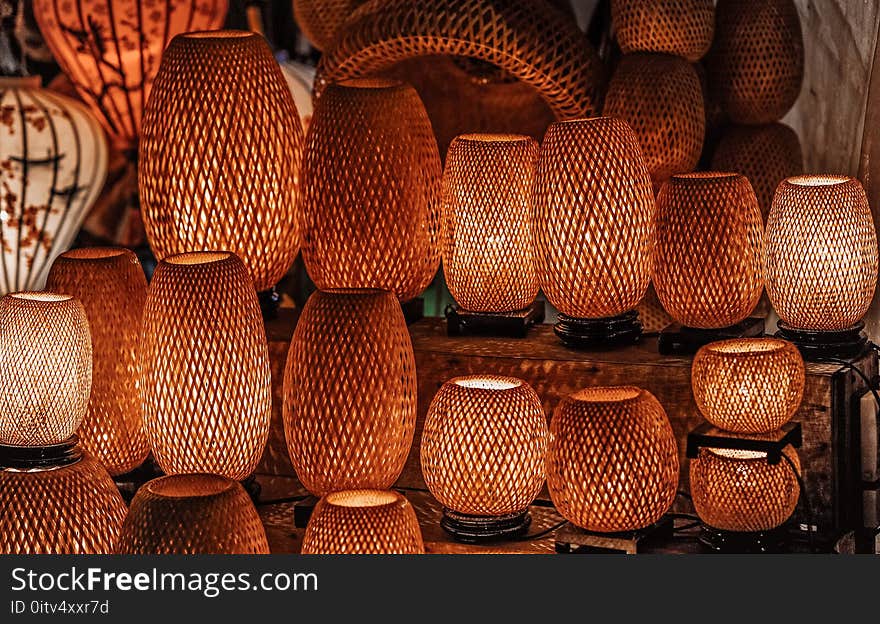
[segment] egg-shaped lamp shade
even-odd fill
[[[295,22],[315,48],[322,51],[329,49],[342,24],[357,7],[365,2],[365,0],[292,0],[293,11]]]
[[[629,54],[621,59],[609,85],[602,114],[624,120],[632,129],[637,137],[655,188],[673,174],[692,171],[698,163],[702,149],[705,130],[705,112],[702,86],[697,72],[689,62],[681,58],[663,54]]]
[[[715,426],[731,432],[751,434],[775,431],[791,419],[800,405],[803,396],[805,372],[802,356],[794,345],[786,341],[773,338],[744,338],[714,342],[704,346],[695,355],[692,366],[692,386],[694,398],[701,414]]]
[[[428,408],[421,443],[421,465],[425,481],[432,494],[445,507],[442,525],[455,535],[461,530],[506,535],[526,530],[528,526],[527,510],[543,485],[548,435],[547,422],[539,397],[527,383],[517,378],[488,375],[455,377],[443,384]],[[506,518],[507,526],[502,529],[500,523],[486,522],[492,518]]]
[[[147,282],[138,258],[132,251],[122,248],[97,247],[73,249],[60,255],[52,265],[46,287],[54,292],[69,294],[80,300],[85,309],[91,333],[93,370],[88,411],[77,432],[83,446],[100,460],[112,475],[124,474],[139,466],[147,458],[150,448],[143,426],[139,392],[138,349],[144,305],[147,297]]]
[[[151,554],[269,554],[269,549],[264,528],[257,511],[248,495],[238,482],[214,474],[181,474],[157,478],[144,484],[136,494],[121,529],[117,553],[144,555]]]
[[[328,494],[318,502],[307,525],[301,550],[302,554],[424,554],[424,547],[421,532],[415,512],[409,502],[399,493],[388,490],[367,490],[345,490]]]
[[[447,155],[442,184],[442,260],[447,285],[455,301],[464,309],[477,312],[509,312],[524,309],[534,301],[539,288],[533,253],[531,195],[538,155],[538,145],[532,138],[520,135],[471,134],[458,136],[451,144]]]
[[[300,239],[296,206],[299,191],[298,172],[303,142],[302,129],[292,96],[279,66],[263,36],[245,31],[190,32],[174,38],[164,53],[151,96],[147,103],[139,154],[138,183],[145,228],[149,243],[159,259],[178,253],[220,249],[235,252],[250,270],[256,290],[264,291],[276,286],[297,256]]]
[[[440,258],[440,199],[441,163],[430,121],[415,89],[403,83],[384,79],[359,79],[329,86],[316,104],[304,154],[302,215],[304,232],[303,257],[308,273],[320,290],[347,288],[374,288],[393,291],[401,301],[408,301],[424,291],[436,273]]]
[[[624,54],[643,52],[664,53],[680,57],[692,62],[699,60],[708,50],[711,44],[714,31],[714,4],[712,0],[612,0],[611,5],[612,24],[620,47]]]
[[[146,103],[164,50],[171,38],[182,32],[218,28],[224,21],[228,6],[227,0],[169,0],[163,3],[142,0],[33,0],[33,12],[44,39],[61,68],[74,84],[78,93],[100,120],[115,144],[122,149],[128,149],[136,144]]]
[[[748,180],[738,173],[701,172],[672,176],[662,187],[658,196],[652,280],[661,303],[673,319],[685,326],[702,329],[715,329],[734,325],[748,317],[757,304],[763,289],[762,268],[763,224],[756,197]]]
[[[165,474],[210,473],[241,480],[252,473],[263,452],[268,435],[271,412],[271,383],[267,341],[256,293],[246,267],[234,254],[227,252],[192,252],[168,257],[160,262],[153,275],[144,311],[140,351],[141,374],[139,387],[143,408],[144,426],[155,458]]]
[[[0,190],[0,241],[0,295],[17,291],[36,290],[43,287],[49,267],[56,256],[70,246],[102,188],[107,174],[108,146],[100,125],[84,106],[72,99],[40,87],[39,77],[16,78],[0,77]]]
[[[339,290],[314,292],[305,305],[293,335],[284,374],[283,391],[283,418],[287,446],[294,469],[303,486],[318,497],[344,489],[389,489],[403,469],[413,439],[416,417],[416,371],[411,341],[398,300],[388,291]]]
[[[88,319],[82,303],[70,295],[46,292],[18,292],[0,297],[0,419],[0,444],[16,446],[40,446],[58,444],[70,438],[78,428],[87,411],[92,380],[92,349]]]
[[[86,453],[75,463],[47,469],[21,470],[7,468],[0,471],[0,554],[113,554],[127,509],[118,489],[108,473],[96,458]]]
[[[565,398],[557,408],[550,423],[550,438],[546,463],[547,485],[555,508],[571,523],[591,531],[612,532],[635,530],[651,525],[662,517],[674,500],[679,476],[679,461],[675,437],[665,410],[650,392],[636,387],[588,387]]]

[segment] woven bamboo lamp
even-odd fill
[[[232,250],[243,260],[268,311],[278,296],[271,291],[293,263],[300,243],[296,205],[299,192],[298,171],[303,142],[300,120],[289,89],[267,42],[258,34],[241,31],[213,31],[177,35],[166,50],[146,110],[140,147],[139,186],[146,233],[150,244],[159,259],[178,253],[206,250]]]
[[[268,435],[271,412],[271,383],[267,342],[255,291],[246,267],[234,254],[227,252],[194,252],[167,257],[161,261],[154,273],[145,306],[140,355],[140,388],[145,429],[155,458],[165,474],[195,473],[201,472],[221,475],[240,480],[252,473],[263,452]]]
[[[765,453],[754,451],[702,448],[690,465],[690,484],[694,507],[703,524],[701,541],[712,550],[723,551],[752,552],[779,551],[784,543],[785,524],[796,508],[800,492],[796,472],[800,474],[800,463],[796,452],[788,445],[783,451],[785,459],[774,465],[769,464]]]
[[[343,23],[356,8],[365,2],[365,0],[292,0],[292,6],[296,23],[314,47],[321,51],[328,50],[331,46],[335,37]]]
[[[84,106],[72,99],[40,87],[40,77],[13,78],[0,77],[0,108],[3,112],[3,139],[0,143],[0,187],[2,194],[0,201],[0,238],[4,242],[0,248],[0,294],[43,288],[49,267],[56,256],[70,246],[102,188],[107,174],[108,152],[107,143],[100,125]]]
[[[624,344],[638,340],[642,331],[634,308],[644,295],[649,282],[655,207],[650,178],[636,136],[624,121],[607,117],[553,123],[542,143],[534,190],[534,233],[538,275],[547,298],[561,313],[555,330],[566,345],[590,347]]]
[[[73,249],[60,255],[53,264],[48,277],[47,288],[55,292],[69,294],[81,301],[88,317],[92,343],[93,375],[88,411],[77,433],[84,447],[98,458],[112,475],[121,475],[134,469],[143,463],[150,451],[149,443],[144,432],[138,388],[139,380],[137,354],[144,306],[147,295],[147,282],[139,261],[133,252],[123,248],[98,247]]]
[[[317,103],[309,131],[303,166],[303,258],[309,274],[319,289],[374,288],[393,291],[401,301],[408,301],[422,293],[436,274],[440,258],[439,234],[440,226],[439,198],[442,169],[430,121],[415,90],[403,83],[382,79],[361,79],[329,86]]]
[[[331,493],[322,498],[317,505],[306,529],[301,550],[302,554],[424,554],[424,548],[421,532],[415,512],[405,497],[393,490],[347,490]]]
[[[547,485],[556,510],[573,524],[593,532],[606,533],[637,530],[656,523],[669,508],[675,497],[679,476],[679,458],[674,434],[664,409],[651,393],[639,387],[588,387],[564,399],[557,408],[550,423],[550,439],[546,463]]]
[[[714,31],[714,0],[612,0],[611,5],[612,24],[621,49],[624,54],[643,52],[665,53],[683,58],[691,62],[696,62],[707,52],[711,44]]]
[[[805,376],[803,359],[795,346],[787,341],[773,338],[746,338],[720,341],[706,345],[697,352],[692,365],[692,388],[697,407],[705,418],[715,426],[731,432],[751,434],[775,431],[791,419],[800,405],[803,395]]]
[[[711,82],[723,109],[734,122],[742,124],[766,124],[781,118],[790,110],[799,95],[804,74],[804,46],[798,12],[793,0],[769,0],[758,2],[743,2],[739,0],[719,0],[716,6],[715,37],[707,61]]]
[[[866,345],[862,319],[867,311],[875,289],[878,268],[877,239],[867,198],[860,182],[852,177],[822,175],[793,177],[782,182],[775,195],[766,228],[764,266],[768,296],[780,318],[778,335],[795,343],[807,359],[831,355],[839,357],[858,354]]]
[[[621,59],[610,82],[603,111],[605,115],[622,119],[630,126],[638,139],[649,171],[656,188],[671,175],[691,171],[696,167],[701,153],[705,131],[705,115],[702,89],[699,77],[692,65],[682,58],[660,54],[629,54]]]
[[[444,383],[428,409],[421,440],[421,465],[426,484],[433,495],[444,507],[441,526],[458,540],[470,542],[512,537],[527,532],[531,519],[527,509],[543,485],[548,433],[546,418],[539,397],[527,383],[517,378],[488,375],[476,375],[454,378]]]
[[[170,0],[158,3],[145,0],[114,0],[110,3],[91,0],[33,0],[33,12],[46,43],[64,72],[72,81],[81,97],[101,121],[114,143],[123,150],[135,147],[144,114],[144,107],[150,93],[164,49],[175,35],[185,31],[215,29],[221,26],[227,13],[227,0]]]
[[[242,486],[232,479],[210,474],[182,474],[162,477],[149,481],[138,490],[121,530],[117,552],[121,554],[187,554],[269,554],[269,549],[264,528],[256,509]]]
[[[303,486],[318,497],[344,489],[389,489],[403,469],[413,437],[416,418],[416,380],[413,350],[401,309],[395,297],[387,291],[339,290],[313,293],[305,305],[293,335],[284,375],[283,392],[283,418],[288,449],[294,469]]]

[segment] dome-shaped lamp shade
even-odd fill
[[[295,22],[315,48],[322,51],[330,48],[336,35],[343,23],[359,5],[363,4],[366,0],[292,0],[294,18]]]
[[[415,89],[403,83],[380,79],[360,79],[329,86],[317,102],[307,141],[303,166],[303,258],[309,274],[319,289],[374,288],[393,291],[401,301],[408,301],[423,292],[435,275],[440,261],[440,184],[442,171],[436,142],[427,114]]]
[[[415,512],[407,500],[397,492],[385,490],[346,490],[328,494],[318,502],[308,523],[303,540],[301,554],[424,554],[424,547],[420,529]]]
[[[217,28],[223,23],[227,10],[227,0],[169,0],[165,2],[152,2],[140,0],[33,0],[33,12],[45,40],[63,71],[72,81],[81,97],[98,117],[116,144],[122,148],[130,148],[136,143],[146,102],[164,50],[171,38],[180,32]]]
[[[705,127],[703,92],[698,74],[692,65],[682,58],[660,54],[631,54],[621,59],[610,82],[603,111],[605,115],[621,119],[631,127],[637,137],[653,182],[656,188],[672,174],[692,171],[698,163],[702,149]]]
[[[656,234],[653,255],[653,283],[662,304],[672,317],[684,326],[703,329],[722,328],[737,324],[748,316],[757,304],[762,292],[762,251],[763,243],[762,220],[756,197],[748,180],[738,173],[701,173],[674,175],[663,185],[657,198]]]
[[[148,482],[140,488],[132,501],[129,512],[122,526],[117,553],[124,554],[269,554],[269,549],[264,528],[256,509],[242,486],[232,479],[210,474],[183,474],[161,477]]]
[[[599,319],[617,316],[632,310],[644,295],[649,283],[655,207],[650,178],[636,136],[626,123],[617,119],[603,117],[553,123],[548,130],[542,143],[534,191],[534,233],[539,280],[547,298],[567,319]],[[565,325],[557,324],[557,333],[569,334]]]
[[[679,461],[675,438],[665,410],[651,393],[636,387],[590,387],[563,399],[550,422],[550,440],[546,464],[547,484],[555,508],[571,523],[591,531],[616,532],[640,529],[658,521],[674,501],[679,475]]]
[[[772,122],[784,116],[794,104],[799,94],[804,73],[804,45],[797,8],[793,0],[765,0],[758,2],[743,2],[739,0],[719,0],[716,7],[715,39],[707,60],[710,82],[724,110],[734,122],[745,124],[763,124]]]
[[[143,311],[147,293],[146,278],[136,255],[126,248],[79,248],[64,253],[56,259],[50,271],[47,286],[51,291],[73,295],[81,301],[88,317],[92,343],[93,371],[88,412],[77,432],[83,446],[100,460],[112,475],[118,475],[131,471],[145,461],[150,449],[143,427],[142,413],[138,391],[139,376],[137,358]]]
[[[101,126],[85,107],[72,99],[42,88],[38,77],[18,78],[0,77],[0,190],[0,261],[0,295],[11,292],[43,288],[49,267],[56,256],[70,246],[103,186],[107,172],[108,148]]]
[[[771,338],[746,338],[714,342],[702,347],[694,358],[692,368],[692,388],[697,407],[705,418],[715,426],[731,432],[753,434],[775,431],[791,419],[800,405],[803,395],[805,376],[803,359],[795,346],[787,341]]]
[[[101,463],[87,452],[75,463],[47,469],[23,470],[8,469],[0,470],[0,554],[113,554],[127,509],[117,487]]]
[[[140,389],[145,429],[157,462],[166,474],[205,472],[241,480],[251,474],[260,458],[268,436],[271,412],[271,384],[267,342],[256,294],[246,267],[234,254],[227,252],[195,252],[171,256],[161,261],[154,274],[145,306],[140,359],[141,370]]]
[[[510,377],[476,375],[455,378],[444,383],[428,409],[421,441],[421,465],[426,484],[433,495],[445,508],[442,525],[455,535],[459,531],[476,530],[482,523],[491,532],[502,525],[485,521],[493,518],[522,519],[509,527],[512,533],[528,528],[527,509],[538,494],[544,482],[544,466],[548,437],[547,422],[539,397],[525,381]],[[475,515],[484,521],[469,522]]]
[[[404,466],[414,434],[416,415],[416,377],[413,349],[400,306],[393,294],[386,291],[341,290],[328,292],[316,291],[307,301],[294,332],[285,369],[283,389],[283,418],[288,449],[293,466],[303,486],[317,496],[344,489],[387,489],[396,481]]]
[[[509,312],[524,309],[533,302],[539,288],[533,257],[531,195],[538,155],[538,144],[529,137],[518,135],[461,135],[453,140],[447,155],[442,187],[442,253],[444,273],[450,292],[457,303],[466,310],[478,312]]]
[[[92,347],[86,311],[80,301],[69,295],[46,292],[21,292],[6,295],[0,299],[0,416],[0,444],[16,446],[41,446],[61,443],[73,435],[86,414],[92,378]]]
[[[139,191],[147,237],[158,258],[184,252],[221,249],[235,252],[250,270],[257,291],[265,291],[279,283],[296,256],[300,240],[296,210],[299,163],[303,142],[300,120],[283,74],[266,41],[259,35],[239,30],[187,33],[176,37],[166,49],[145,114],[139,156]]]
[[[611,5],[611,16],[617,40],[624,54],[639,52],[649,52],[664,53],[684,58],[695,63],[707,52],[711,44],[714,30],[714,4],[712,0],[612,0]]]

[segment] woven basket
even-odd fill
[[[612,22],[618,42],[624,54],[640,52],[665,53],[682,57],[694,63],[709,50],[714,32],[714,0],[612,0],[611,5]]]
[[[784,180],[777,190],[767,222],[764,264],[767,293],[779,317],[794,328],[813,330],[840,330],[849,328],[866,314],[876,286],[878,266],[877,238],[867,198],[859,180],[840,176],[801,176]]]
[[[358,6],[364,3],[364,0],[292,0],[293,11],[295,22],[315,48],[322,51],[330,48],[343,23]]]
[[[421,466],[425,481],[433,496],[444,506],[462,514],[482,516],[499,516],[518,513],[526,509],[539,493],[544,483],[544,466],[548,435],[546,418],[539,397],[527,383],[517,378],[487,375],[452,378],[443,384],[428,409],[421,440]]]
[[[439,195],[442,170],[437,147],[424,107],[412,86],[382,79],[360,79],[329,87],[317,103],[306,146],[303,168],[302,220],[304,231],[303,258],[309,275],[320,289],[353,288],[378,288],[392,291],[404,302],[423,292],[435,275],[440,261],[439,231],[440,227]]]
[[[673,318],[683,325],[703,329],[727,327],[745,319],[757,305],[763,289],[761,258],[763,243],[761,214],[753,191],[747,179],[740,174],[711,172],[675,175],[663,185],[657,199],[656,232],[652,279],[661,303]]]
[[[345,489],[388,489],[402,472],[410,448],[416,423],[416,375],[412,345],[399,304],[390,292],[342,290],[313,293],[304,307],[293,336],[284,374],[283,395],[283,418],[288,449],[294,469],[303,486],[317,496]]]
[[[655,206],[650,180],[636,136],[625,122],[607,117],[553,123],[542,143],[534,190],[534,232],[539,280],[548,300],[564,315],[581,318],[598,318],[618,315],[633,308],[643,296],[649,283]]]
[[[692,365],[692,388],[697,407],[705,418],[715,426],[735,433],[766,433],[779,429],[794,416],[802,400],[805,380],[804,364],[800,353],[794,345],[786,341],[772,338],[747,338],[721,341],[705,345],[697,352]]]
[[[640,322],[645,333],[655,333],[660,331],[673,322],[672,318],[664,308],[660,302],[653,284],[649,284],[645,295],[635,308],[638,313]]]
[[[268,435],[271,413],[271,384],[268,351],[262,317],[256,295],[246,267],[236,256],[227,252],[197,252],[168,257],[161,261],[153,276],[146,304],[141,342],[141,395],[145,428],[156,459],[165,474],[212,473],[240,480],[251,474],[262,454]]]
[[[482,312],[507,312],[526,308],[536,297],[539,287],[533,259],[531,194],[538,155],[538,145],[533,139],[519,135],[464,135],[454,139],[447,157],[442,186],[442,253],[444,273],[450,292],[459,305],[468,310]]]
[[[347,490],[329,494],[320,500],[314,510],[305,532],[301,554],[424,554],[424,548],[420,528],[414,509],[402,495],[391,490]]]
[[[138,168],[141,207],[148,240],[158,258],[189,251],[222,250],[235,252],[249,268],[257,291],[267,290],[280,281],[296,257],[300,241],[297,216],[298,170],[303,141],[299,117],[281,70],[265,40],[260,35],[238,31],[180,34],[167,48],[145,113]]]
[[[204,474],[188,474],[161,477],[148,482],[138,490],[121,530],[117,552],[121,554],[149,555],[232,554],[269,554],[269,549],[264,528],[256,509],[247,494],[239,483],[221,476]]]
[[[664,409],[650,392],[634,387],[589,387],[565,398],[557,408],[550,423],[550,442],[546,461],[547,484],[553,503],[561,515],[574,524],[591,531],[612,532],[635,530],[656,522],[669,508],[675,497],[679,474],[679,461],[674,433]]]

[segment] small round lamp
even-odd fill
[[[691,62],[696,62],[707,52],[711,44],[714,31],[714,4],[712,0],[612,0],[611,5],[611,17],[617,40],[623,53],[648,52],[664,53],[681,57]]]

